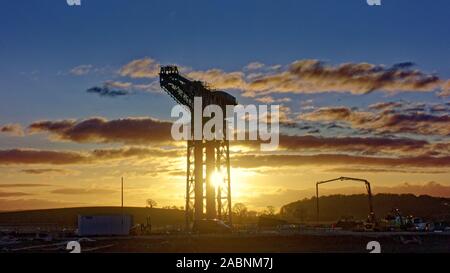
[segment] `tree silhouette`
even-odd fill
[[[233,212],[236,216],[241,217],[246,217],[248,210],[244,203],[235,203],[233,207]]]
[[[151,199],[147,199],[146,202],[146,206],[150,208],[156,207],[157,206],[157,202],[155,200]]]
[[[264,210],[264,214],[271,216],[275,215],[275,208],[272,206],[267,206],[265,212]]]

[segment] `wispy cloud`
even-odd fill
[[[13,136],[24,136],[24,131],[21,125],[19,124],[6,124],[8,125],[0,126],[0,132],[3,133],[9,134]]]
[[[88,93],[93,93],[97,94],[102,97],[114,97],[125,96],[130,94],[130,92],[126,90],[116,90],[112,89],[107,85],[103,85],[102,87],[96,86],[90,88],[85,91]]]
[[[64,202],[58,201],[53,201],[41,199],[0,199],[0,206],[1,210],[6,211],[11,211],[31,209],[33,210],[40,209],[55,208],[72,207],[82,205],[81,203]]]
[[[31,194],[20,192],[4,192],[0,191],[0,198],[13,197],[19,197],[24,196],[31,195]]]
[[[107,97],[111,98],[127,96],[130,95],[135,94],[136,91],[147,92],[151,92],[160,91],[159,82],[155,80],[149,83],[137,83],[117,81],[109,81],[105,82],[102,86],[95,86],[86,90],[86,92],[91,93],[97,94],[102,97]]]
[[[275,98],[271,96],[265,96],[261,97],[255,98],[255,101],[260,102],[265,104],[282,103],[290,102],[291,100],[292,99],[287,97],[279,98]]]
[[[257,70],[263,68],[265,65],[263,63],[259,62],[252,62],[248,64],[244,67],[244,70]]]
[[[65,174],[69,171],[62,169],[56,169],[43,168],[39,169],[22,169],[21,172],[23,173],[36,175],[47,174],[55,173],[56,174]]]
[[[155,60],[151,58],[145,58],[141,59],[136,59],[125,65],[119,70],[119,75],[133,78],[153,78],[158,76],[159,72],[160,64]]]
[[[56,189],[51,191],[50,193],[54,194],[69,195],[102,195],[115,193],[117,191],[105,189],[85,188],[59,188],[61,189]]]
[[[192,71],[186,74],[187,76],[193,79],[205,82],[210,85],[214,88],[219,89],[240,89],[245,88],[246,84],[244,77],[244,72],[226,72],[220,69],[211,69],[204,71]]]
[[[8,184],[0,184],[0,188],[26,188],[43,187],[50,186],[46,184],[22,183],[10,183]]]
[[[80,65],[73,68],[69,71],[70,74],[78,76],[87,75],[93,69],[93,65],[89,64],[83,64],[85,65]]]
[[[414,174],[442,174],[447,173],[450,171],[445,169],[438,170],[440,169],[429,170],[431,169],[410,168],[406,169],[402,168],[381,168],[361,167],[339,167],[335,168],[326,169],[325,172],[344,173],[379,173],[377,174],[386,173],[391,173]]]

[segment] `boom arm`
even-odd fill
[[[340,177],[338,178],[329,180],[321,181],[316,183],[316,192],[317,212],[317,221],[319,218],[319,195],[318,188],[320,184],[323,184],[338,181],[343,181],[347,180],[360,182],[365,183],[366,188],[368,193],[369,209],[369,215],[370,221],[375,221],[375,217],[373,209],[372,195],[370,183],[367,180],[363,179],[347,177]]]
[[[236,98],[222,91],[209,90],[201,81],[193,81],[186,78],[179,74],[177,66],[162,66],[160,72],[160,86],[178,103],[187,106],[192,112],[194,105],[194,97],[201,97],[203,100],[205,105],[216,104],[224,107],[227,105],[236,105],[237,103]]]
[[[160,74],[160,85],[175,101],[192,109],[195,92],[192,87],[193,87],[193,82],[181,76],[178,72],[178,68],[175,66],[167,66],[161,67]]]

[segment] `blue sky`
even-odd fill
[[[127,1],[121,0],[103,1],[84,0],[81,7],[69,7],[64,0],[42,1],[20,1],[3,1],[0,13],[0,76],[1,86],[0,117],[9,122],[29,121],[37,117],[44,118],[84,117],[94,114],[116,117],[123,114],[167,116],[166,108],[171,105],[167,97],[153,94],[142,94],[121,100],[111,100],[96,98],[84,93],[86,89],[108,79],[108,74],[74,78],[63,74],[78,65],[89,64],[101,68],[117,69],[131,60],[148,56],[162,63],[175,63],[200,69],[219,68],[229,71],[240,69],[252,60],[270,64],[287,64],[298,59],[318,59],[334,64],[349,62],[365,62],[388,65],[404,61],[414,61],[421,70],[449,77],[450,35],[448,12],[450,5],[448,1],[415,1],[407,0],[383,1],[382,7],[370,7],[362,0],[336,1],[329,0],[313,1],[226,1],[163,1]]]

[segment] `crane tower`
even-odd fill
[[[187,159],[185,215],[186,227],[188,230],[192,221],[204,219],[220,219],[232,225],[231,198],[230,161],[229,152],[229,142],[226,137],[221,139],[207,140],[206,141],[203,136],[201,140],[192,138],[195,126],[194,121],[194,98],[198,97],[202,98],[202,113],[206,106],[214,104],[219,106],[225,114],[227,105],[237,105],[236,98],[222,91],[211,90],[203,83],[199,81],[194,81],[180,75],[176,66],[162,66],[160,70],[160,86],[178,103],[189,109],[191,113],[191,137],[187,142]],[[227,128],[226,117],[224,117],[222,128]],[[209,118],[203,118],[202,123],[203,125]],[[223,129],[223,134],[227,134],[227,130]],[[218,179],[218,175],[220,181],[213,181]]]

